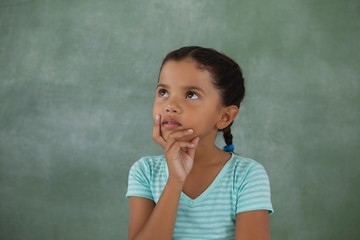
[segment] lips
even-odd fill
[[[175,129],[181,126],[182,125],[175,120],[173,119],[165,119],[167,120],[163,120],[161,124],[162,124],[163,127],[170,130]]]

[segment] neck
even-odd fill
[[[211,165],[222,163],[228,160],[231,156],[232,155],[226,152],[225,152],[217,147],[216,145],[212,144],[211,145],[207,144],[199,143],[196,150],[194,162],[194,165],[198,165],[202,166]]]

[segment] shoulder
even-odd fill
[[[234,155],[233,163],[234,167],[233,168],[234,184],[236,195],[237,202],[236,205],[236,213],[249,211],[256,210],[268,210],[271,214],[273,211],[271,200],[271,194],[269,178],[265,169],[260,163],[252,159]]]
[[[133,167],[138,167],[142,166],[155,167],[160,165],[164,163],[165,160],[166,162],[164,155],[161,155],[157,156],[144,156],[142,157],[137,161],[133,164]]]
[[[158,156],[146,156],[142,157],[131,166],[130,172],[142,172],[150,174],[158,169],[160,169],[164,167],[164,163],[166,166],[166,160],[163,154]]]
[[[128,181],[128,188],[127,192],[126,197],[135,196],[142,197],[154,200],[153,192],[152,191],[152,184],[158,180],[153,176],[162,171],[157,169],[161,169],[164,162],[166,164],[165,158],[162,156],[147,156],[141,158],[133,164],[129,172]]]
[[[237,155],[234,154],[232,157],[231,162],[232,160],[232,165],[233,169],[237,172],[246,172],[261,171],[266,173],[265,169],[262,164],[261,164],[255,160],[254,160],[250,158],[244,157]]]
[[[266,171],[262,164],[252,159],[244,157],[237,155],[233,155],[232,159],[231,160],[231,168],[230,168],[233,175],[234,181],[241,185],[249,181],[263,181],[268,182],[268,176]]]

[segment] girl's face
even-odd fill
[[[185,129],[193,129],[193,133],[188,138],[200,137],[200,141],[205,138],[209,138],[210,141],[214,141],[218,129],[217,124],[221,118],[222,106],[219,92],[214,86],[212,76],[208,70],[199,68],[197,63],[189,58],[181,61],[175,61],[171,60],[165,63],[160,73],[153,109],[153,116],[160,115],[161,125],[161,135],[166,141],[169,134],[173,131]]]

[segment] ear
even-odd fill
[[[239,111],[239,109],[237,106],[233,105],[230,106],[224,107],[223,107],[221,111],[221,115],[219,120],[216,125],[216,127],[220,130],[225,128],[231,124],[234,120]]]

